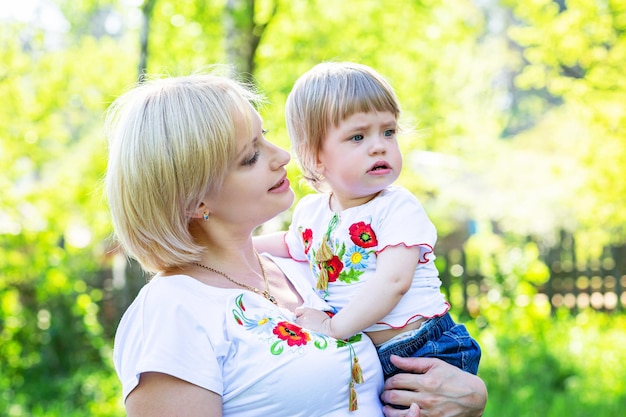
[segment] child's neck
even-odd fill
[[[348,198],[342,198],[338,196],[335,192],[331,192],[329,204],[331,211],[335,212],[339,212],[355,207],[363,205],[369,202],[379,195],[380,191],[373,194],[368,195],[360,197]]]

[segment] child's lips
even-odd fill
[[[381,172],[385,171],[386,172],[390,170],[391,170],[391,168],[389,164],[383,161],[379,161],[374,164],[368,171],[369,172],[376,172],[380,171]]]

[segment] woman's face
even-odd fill
[[[236,136],[235,140],[236,152],[235,160],[230,163],[228,172],[220,190],[208,197],[208,205],[211,221],[221,221],[245,225],[254,228],[276,216],[290,207],[294,199],[294,194],[287,179],[285,165],[291,160],[288,152],[272,144],[265,139],[260,115],[250,105],[251,131],[247,129],[246,121],[241,116],[236,118]]]

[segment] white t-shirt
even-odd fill
[[[295,324],[295,316],[289,310],[277,307],[260,295],[241,289],[225,289],[208,286],[186,275],[156,276],[140,292],[121,320],[115,337],[114,358],[116,370],[122,383],[124,400],[136,386],[142,372],[159,372],[171,375],[222,395],[224,416],[302,417],[321,416],[382,416],[379,396],[382,391],[383,379],[377,355],[371,341],[363,334],[360,341],[349,344],[301,328]],[[304,277],[310,273],[307,266],[288,259],[273,259],[301,294],[307,306],[329,310],[328,306],[317,297]],[[349,395],[352,359],[356,353],[363,371],[364,383],[355,385],[359,408],[353,412],[349,412]]]
[[[303,197],[296,206],[290,227],[284,238],[291,257],[296,260],[309,262],[316,281],[320,274],[321,266],[315,259],[325,236],[333,258],[325,264],[329,280],[327,290],[318,291],[319,295],[338,312],[352,300],[365,281],[376,273],[377,255],[388,247],[401,245],[420,248],[420,261],[414,273],[411,288],[389,314],[365,331],[372,331],[399,328],[419,319],[443,315],[450,307],[440,289],[441,283],[435,261],[433,250],[437,237],[436,230],[417,198],[404,188],[390,186],[368,203],[334,213],[330,208],[330,194],[313,194]]]

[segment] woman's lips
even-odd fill
[[[280,192],[284,191],[289,188],[290,184],[289,181],[285,175],[278,183],[277,183],[272,187],[268,191],[275,192]]]

